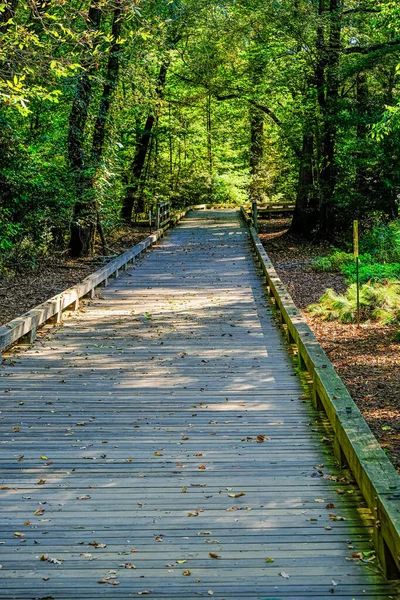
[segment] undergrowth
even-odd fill
[[[371,320],[376,321],[380,321],[384,324],[400,322],[400,284],[377,285],[365,284],[360,287],[360,316],[361,320],[366,321]],[[308,308],[310,312],[326,320],[332,321],[337,320],[343,323],[353,323],[357,321],[357,295],[356,284],[350,285],[345,294],[337,294],[334,290],[329,289],[323,294],[318,303],[310,305]]]

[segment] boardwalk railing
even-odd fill
[[[171,216],[171,206],[170,202],[160,202],[156,204],[156,209],[155,224],[157,230],[169,223]]]
[[[264,249],[247,213],[242,207],[241,214],[250,231],[250,236],[258,262],[266,278],[267,290],[279,313],[290,343],[297,346],[299,367],[308,371],[313,381],[313,404],[316,409],[325,411],[332,425],[335,434],[334,447],[335,454],[340,464],[348,464],[369,507],[375,518],[374,542],[377,554],[387,579],[400,579],[400,477],[375,438],[358,408],[315,336],[291,298]]]
[[[152,234],[87,277],[83,281],[42,303],[21,316],[0,327],[0,356],[2,351],[22,338],[32,344],[36,337],[37,329],[50,320],[55,320],[58,324],[62,319],[62,314],[65,309],[78,310],[80,299],[86,296],[94,297],[96,287],[107,284],[109,277],[118,277],[120,269],[127,269],[129,264],[146,252],[162,237],[167,229],[176,223],[192,209],[190,207],[183,211],[172,216],[169,211],[168,221],[162,225]]]

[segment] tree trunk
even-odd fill
[[[339,89],[340,38],[341,32],[341,0],[330,0],[329,11],[329,42],[326,51],[327,62],[326,77],[326,96],[322,111],[323,122],[322,145],[322,162],[320,176],[321,204],[320,209],[319,236],[324,237],[330,237],[334,230],[334,216],[332,208],[332,201],[337,179],[337,167],[335,163],[335,150],[337,131],[337,120]]]
[[[113,41],[110,48],[106,78],[94,129],[91,153],[91,175],[85,175],[84,171],[85,167],[83,152],[84,131],[87,119],[87,112],[91,96],[90,75],[82,76],[78,88],[79,95],[75,107],[73,118],[74,132],[70,124],[70,131],[72,135],[69,140],[70,161],[78,176],[77,185],[79,198],[74,207],[73,220],[71,226],[71,235],[69,247],[71,256],[77,257],[88,256],[93,253],[95,233],[99,226],[98,208],[94,188],[97,170],[100,165],[104,148],[106,129],[112,98],[117,85],[119,70],[119,53],[120,47],[117,42],[121,32],[121,16],[122,12],[121,0],[118,0],[113,16],[112,35]]]
[[[368,88],[366,74],[362,72],[357,75],[357,133],[357,153],[356,176],[356,189],[360,198],[357,209],[358,215],[358,218],[361,214],[363,199],[368,193],[368,189],[366,171],[364,162],[366,158],[366,151],[364,147],[368,131],[366,121],[366,116],[368,109]]]
[[[263,115],[259,110],[252,108],[251,111],[251,128],[250,151],[250,174],[251,178],[250,187],[250,202],[258,202],[261,200],[262,192],[262,184],[261,180],[263,163],[264,145],[263,147],[264,129],[264,120]]]
[[[315,196],[313,169],[314,141],[314,136],[311,134],[304,134],[303,139],[302,152],[299,169],[299,175],[297,187],[295,210],[290,228],[291,233],[307,236],[312,232],[316,225],[318,218],[318,208]]]
[[[133,209],[140,183],[141,178],[149,148],[153,127],[156,121],[156,115],[151,113],[147,118],[144,129],[137,145],[134,157],[130,169],[130,174],[129,178],[130,182],[127,188],[121,211],[121,216],[124,222],[131,223]],[[161,66],[157,81],[156,94],[158,99],[162,100],[169,63],[169,61],[165,61]],[[143,212],[144,208],[142,198],[141,206],[137,206],[137,212]]]

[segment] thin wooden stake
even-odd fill
[[[356,278],[357,300],[357,322],[359,328],[360,326],[360,290],[359,267],[359,239],[358,220],[355,220],[353,224],[354,238],[354,254],[356,262]]]

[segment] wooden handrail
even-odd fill
[[[335,435],[334,450],[339,464],[348,464],[369,507],[375,518],[374,541],[375,548],[382,567],[388,579],[400,579],[400,477],[369,428],[360,411],[312,331],[296,306],[278,275],[263,246],[245,210],[241,207],[241,214],[244,221],[249,227],[251,240],[257,259],[266,278],[267,290],[281,316],[281,320],[285,327],[289,342],[297,346],[299,367],[308,371],[313,381],[313,404],[316,409],[325,411],[331,423]]]

